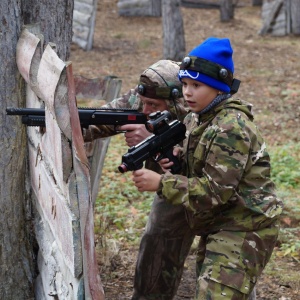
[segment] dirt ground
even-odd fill
[[[300,37],[292,36],[281,37],[263,36],[258,35],[258,31],[262,27],[261,12],[261,7],[251,7],[251,0],[239,0],[235,11],[234,20],[227,23],[220,23],[220,12],[216,9],[200,9],[182,8],[187,53],[209,36],[230,37],[234,49],[235,71],[235,77],[242,81],[241,88],[237,95],[253,104],[257,123],[263,132],[268,144],[284,144],[289,140],[299,141],[299,122],[300,112],[299,108],[300,90]],[[122,79],[122,93],[135,86],[142,71],[156,61],[162,58],[162,27],[161,18],[142,17],[118,17],[117,0],[98,0],[98,7],[93,50],[88,52],[83,51],[77,45],[72,45],[71,52],[74,73],[83,75],[90,78],[109,75],[116,75]],[[132,292],[133,275],[137,249],[124,249],[111,259],[111,263],[107,266],[100,266],[102,279],[107,300],[129,299]],[[273,276],[264,274],[260,279],[257,288],[257,299],[266,299],[295,300],[300,299],[299,284],[291,283],[280,275],[282,270],[289,270],[292,276],[296,276],[300,266],[299,261],[291,259],[283,258],[274,262],[271,267],[274,272]],[[175,299],[192,299],[194,291],[194,257],[192,252],[187,261],[183,279]]]

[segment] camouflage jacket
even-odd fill
[[[138,93],[137,92],[137,86],[135,89],[131,89],[127,94],[122,95],[122,97],[115,99],[103,106],[107,108],[130,109],[134,109],[142,112],[142,103]],[[88,129],[83,129],[83,136],[85,142],[89,142],[93,140],[98,138],[102,138],[114,135],[118,133],[113,126],[100,125],[100,126],[91,125]],[[187,109],[184,103],[183,97],[175,100],[176,107],[173,101],[169,100],[163,100],[167,102],[168,110],[171,112],[173,119],[179,119],[181,122],[187,114]]]
[[[181,174],[175,175],[168,172],[163,175],[158,193],[167,201],[175,205],[182,204],[187,207],[189,222],[192,227],[202,232],[224,229],[231,230],[254,230],[265,227],[274,222],[282,211],[282,203],[275,195],[275,187],[270,178],[270,157],[266,150],[266,145],[259,131],[253,122],[253,117],[250,104],[242,101],[229,98],[208,112],[200,116],[192,113],[188,114],[184,121],[187,127],[187,137],[184,142],[182,157],[183,170]]]

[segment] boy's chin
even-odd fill
[[[194,113],[199,113],[200,111],[199,110],[190,108],[190,111]]]

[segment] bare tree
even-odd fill
[[[226,22],[232,20],[234,17],[234,8],[233,1],[231,0],[220,0],[220,18],[221,22]]]
[[[255,6],[261,6],[263,1],[264,0],[252,0],[252,5]]]
[[[165,59],[171,59],[177,61],[181,61],[185,54],[185,45],[184,30],[183,21],[180,9],[180,0],[162,0],[162,12],[163,34],[163,55]]]
[[[44,0],[1,0],[0,5],[0,68],[1,72],[0,81],[0,136],[1,140],[0,153],[0,165],[1,169],[0,180],[0,235],[1,239],[0,254],[0,299],[34,299],[33,288],[36,269],[35,259],[34,238],[31,232],[31,214],[28,188],[25,184],[26,164],[26,132],[19,119],[6,117],[5,110],[8,106],[20,107],[24,106],[25,98],[25,84],[18,71],[16,63],[16,46],[23,24],[40,23],[41,29],[45,39],[45,43],[54,42],[57,46],[57,51],[62,60],[67,60],[69,56],[72,31],[73,0],[60,1]]]

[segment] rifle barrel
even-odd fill
[[[10,107],[12,108],[7,108],[6,111],[7,115],[34,115],[45,116],[45,109],[35,108],[18,108]]]

